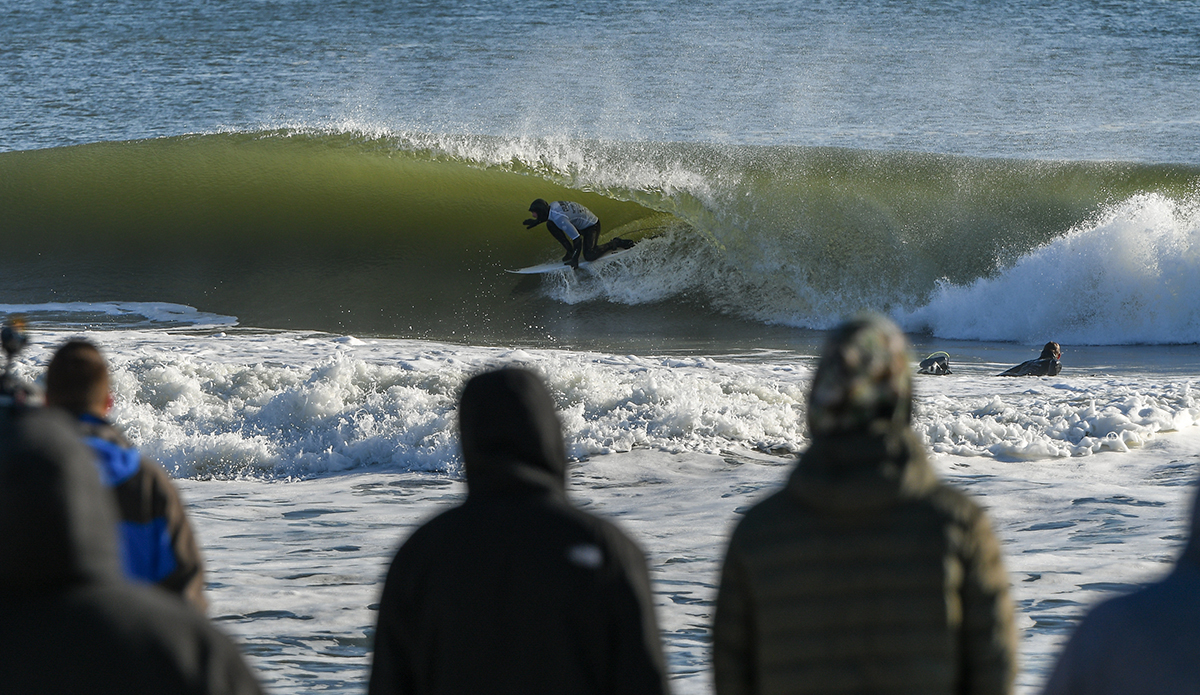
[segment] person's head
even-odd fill
[[[116,529],[117,517],[115,497],[102,487],[93,453],[80,437],[75,421],[67,413],[55,408],[35,408],[20,411],[0,410],[0,590],[10,596],[19,591],[49,592],[70,584],[102,578],[120,578]]]
[[[554,400],[540,378],[531,371],[508,367],[480,374],[468,380],[461,397],[459,415],[460,434],[465,470],[470,487],[499,475],[506,476],[517,468],[545,473],[561,487],[565,482],[565,446]]]
[[[1060,359],[1062,354],[1061,346],[1055,342],[1048,342],[1044,346],[1040,356],[1042,359],[1047,358]]]
[[[550,205],[544,200],[539,198],[533,201],[529,207],[529,210],[539,222],[547,220],[549,215]]]
[[[833,331],[825,344],[809,395],[808,422],[810,433],[813,437],[855,433],[882,433],[910,423],[912,403],[912,374],[907,340],[901,330],[890,320],[878,314],[864,313],[843,324]]]
[[[56,351],[47,369],[45,381],[45,399],[47,404],[61,407],[77,415],[89,414],[101,417],[106,415],[111,405],[108,365],[98,348],[87,340],[73,339],[64,344]]]

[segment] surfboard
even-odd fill
[[[573,269],[558,259],[537,265],[518,269],[509,269],[505,272],[526,275],[568,271]],[[635,244],[632,248],[621,249],[608,253],[594,261],[580,260],[579,265],[579,270],[589,270],[595,266],[601,265],[637,250],[638,246]]]

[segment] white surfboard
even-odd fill
[[[529,267],[505,271],[516,274],[541,274],[568,271],[573,269],[560,260],[556,260]],[[579,269],[587,270],[596,265],[603,264],[636,250],[636,245],[630,248],[621,249],[608,253],[596,260],[591,262],[583,260],[579,261]]]

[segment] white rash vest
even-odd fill
[[[578,230],[588,228],[598,222],[598,218],[584,206],[572,201],[556,201],[550,204],[548,219],[558,227],[572,240],[580,237]]]

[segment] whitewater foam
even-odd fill
[[[458,392],[469,376],[502,363],[525,366],[538,372],[556,395],[572,457],[577,459],[644,448],[674,453],[715,454],[728,451],[792,453],[806,446],[805,395],[814,357],[787,349],[723,355],[638,355],[555,349],[520,349],[288,332],[106,330],[82,332],[100,345],[110,359],[116,405],[113,416],[138,444],[179,477],[290,479],[357,470],[429,471],[455,476],[461,471],[455,427]],[[1200,396],[1193,377],[1169,378],[1160,373],[1092,373],[1075,361],[1059,377],[1023,379],[993,377],[1003,366],[956,356],[953,376],[918,378],[914,427],[933,452],[1008,461],[1075,457],[1142,447],[1162,433],[1187,429],[1200,420]],[[42,333],[18,363],[18,376],[38,378],[55,345],[77,331]]]
[[[908,331],[928,331],[939,337],[980,340],[1005,340],[1032,343],[1053,339],[1060,342],[1096,345],[1198,343],[1200,338],[1200,224],[1200,214],[1194,201],[1181,202],[1158,194],[1137,195],[1111,206],[1096,221],[1081,225],[1060,238],[1034,250],[998,274],[963,286],[942,282],[927,305],[896,317]]]

